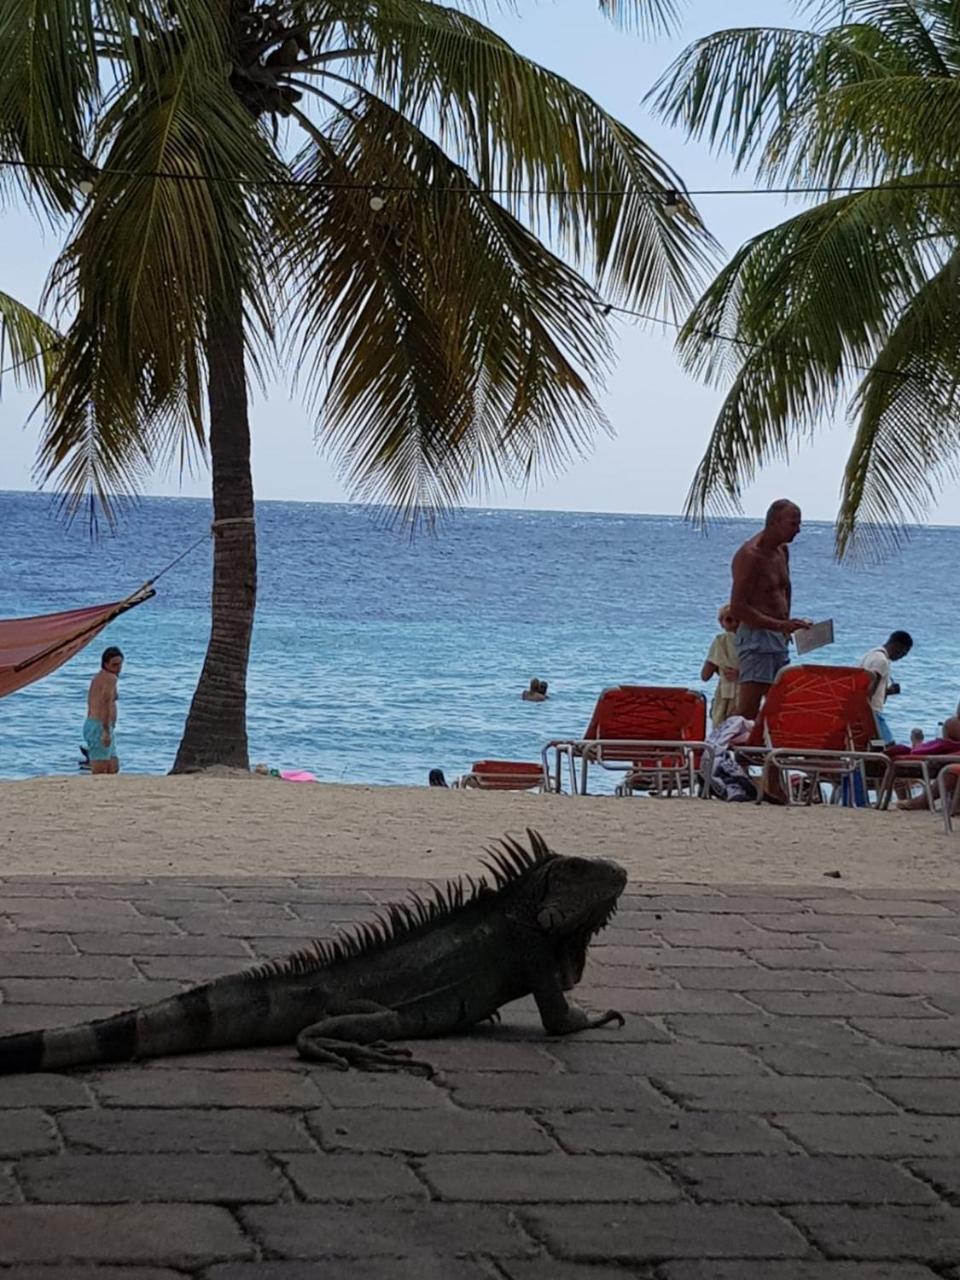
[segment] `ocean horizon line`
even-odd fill
[[[584,516],[605,519],[625,519],[641,521],[679,521],[695,532],[709,532],[710,526],[728,526],[754,522],[763,518],[764,511],[708,517],[703,521],[685,516],[682,512],[643,512],[600,510],[579,508],[460,506],[441,509],[437,514],[438,520],[475,515],[509,515]],[[394,512],[388,504],[299,498],[255,498],[256,507],[273,506],[321,507],[345,511]],[[212,499],[207,496],[172,494],[143,494],[132,498],[127,495],[110,495],[121,510],[134,511],[140,503],[167,502],[210,506]],[[864,527],[895,528],[909,536],[912,531],[936,532],[960,530],[960,524],[931,522],[908,522],[902,525],[864,522]],[[0,496],[24,497],[47,502],[54,508],[62,501],[62,495],[30,489],[0,488]],[[832,528],[836,520],[804,516],[803,525]]]

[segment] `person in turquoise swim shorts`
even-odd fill
[[[112,646],[104,650],[101,659],[101,669],[92,680],[88,692],[87,718],[83,728],[83,739],[89,755],[91,774],[115,774],[119,772],[119,762],[116,747],[117,693],[118,678],[123,666],[123,655],[120,649]]]

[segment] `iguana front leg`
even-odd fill
[[[626,1023],[623,1015],[615,1010],[608,1010],[601,1014],[593,1016],[567,997],[558,972],[552,948],[548,939],[539,928],[516,923],[513,934],[518,962],[522,968],[531,993],[535,999],[544,1029],[550,1035],[563,1035],[615,1023],[622,1026]]]
[[[547,979],[541,980],[532,990],[545,1031],[552,1035],[571,1034],[582,1030],[600,1027],[613,1023],[623,1026],[625,1022],[623,1015],[615,1010],[608,1010],[601,1014],[593,1016],[567,997],[555,976],[551,974]]]

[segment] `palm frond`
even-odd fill
[[[823,416],[832,413],[862,367],[870,367],[887,336],[890,316],[904,307],[942,263],[946,252],[935,234],[940,224],[927,207],[925,196],[905,183],[901,187],[855,193],[806,210],[744,245],[702,297],[678,338],[685,367],[713,382],[733,378],[687,499],[687,514],[701,520],[709,510],[736,510],[745,484],[769,458],[788,456],[792,442],[815,430]],[[954,211],[960,214],[960,193],[954,193]]]
[[[54,216],[76,208],[78,180],[88,176],[90,142],[95,119],[105,95],[103,48],[123,54],[127,79],[156,85],[176,51],[188,45],[210,74],[222,76],[226,10],[219,0],[195,0],[172,7],[168,0],[0,0],[0,155],[23,162],[22,166],[6,165],[0,178],[7,191]]]
[[[502,192],[501,199],[537,232],[545,234],[579,266],[589,269],[602,288],[622,298],[670,309],[692,297],[692,284],[708,262],[713,244],[691,207],[691,219],[671,219],[664,210],[666,192],[683,189],[679,177],[643,141],[578,88],[511,49],[508,43],[470,15],[420,0],[381,0],[375,10],[345,22],[347,43],[373,52],[357,61],[351,74],[359,87],[381,96],[417,128],[439,123],[438,140],[456,164],[463,166],[481,187]]]
[[[793,121],[801,120],[832,89],[882,78],[909,65],[903,50],[877,27],[850,25],[824,31],[780,28],[725,29],[692,43],[673,63],[648,96],[656,110],[669,124],[682,126],[690,137],[706,138],[712,147],[730,152],[737,170],[755,163],[761,173],[776,173],[791,142]]]
[[[98,125],[93,144],[102,168],[94,194],[52,274],[48,291],[59,312],[73,315],[64,337],[63,357],[52,386],[39,463],[42,479],[56,478],[69,489],[75,508],[88,496],[108,507],[111,487],[119,494],[137,486],[142,475],[164,452],[204,447],[204,341],[209,317],[239,284],[247,312],[248,356],[255,371],[272,336],[274,295],[264,263],[261,201],[271,200],[271,183],[287,176],[264,136],[221,79],[212,81],[187,50],[168,66],[168,76],[152,84],[132,81],[118,88]],[[235,181],[238,176],[252,179],[249,194]]]
[[[837,548],[840,555],[899,540],[905,522],[918,520],[928,513],[945,480],[956,481],[960,473],[960,441],[956,429],[960,404],[960,250],[956,250],[926,285],[918,289],[877,354],[873,367],[860,383],[850,412],[857,420],[857,431],[845,471],[840,512],[837,527]]]
[[[60,340],[57,330],[36,313],[8,294],[0,292],[0,390],[3,374],[12,373],[16,385],[29,387],[42,392],[49,383],[55,370]]]
[[[332,185],[303,210],[303,220],[287,258],[287,282],[293,293],[300,368],[320,412],[319,440],[334,454],[354,495],[397,505],[409,519],[462,502],[488,480],[530,478],[583,451],[604,421],[588,385],[600,381],[610,348],[595,292],[448,158],[439,146],[388,106],[370,98],[327,147],[311,146],[296,172]],[[365,183],[386,177],[383,208],[373,210]],[[450,186],[466,193],[450,198]]]

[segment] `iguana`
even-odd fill
[[[528,830],[530,849],[508,838],[489,851],[485,868],[493,881],[468,877],[435,887],[431,895],[388,906],[383,914],[332,940],[318,941],[291,956],[209,982],[146,1006],[74,1027],[0,1036],[0,1074],[40,1071],[220,1049],[294,1043],[302,1057],[345,1070],[351,1065],[373,1070],[395,1067],[431,1075],[432,1068],[392,1041],[446,1036],[495,1018],[501,1006],[532,993],[545,1030],[552,1035],[569,1033],[624,1020],[616,1010],[592,1017],[564,996],[581,979],[590,940],[612,917],[627,877],[614,861],[557,855],[536,832]]]

